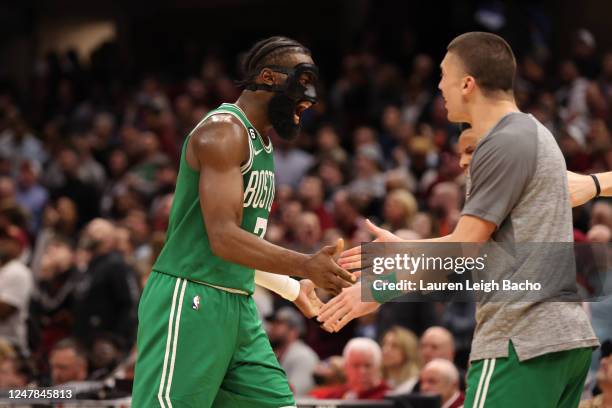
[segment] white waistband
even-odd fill
[[[221,290],[227,292],[235,294],[241,294],[239,295],[249,296],[249,293],[245,291],[239,289],[223,287],[223,286],[214,285],[209,283],[195,280],[192,280],[195,282],[201,284]]]

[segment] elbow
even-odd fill
[[[230,253],[231,241],[231,232],[230,228],[216,227],[207,229],[210,248],[213,254],[214,255],[223,259],[227,260]]]

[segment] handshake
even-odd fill
[[[354,319],[374,312],[380,305],[376,302],[361,302],[361,283],[356,281],[361,273],[361,245],[343,252],[344,243],[340,238],[334,246],[325,247],[310,257],[305,268],[307,278],[293,284],[299,285],[299,294],[290,298],[299,310],[308,318],[316,317],[323,329],[329,332],[337,332]],[[375,242],[390,242],[400,240],[396,235],[376,226],[367,219],[366,224],[367,230],[376,237]],[[315,291],[317,287],[327,290],[335,296],[326,303],[322,302]],[[350,274],[347,269],[357,271]]]

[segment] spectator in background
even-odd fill
[[[295,239],[296,237],[296,242],[292,246],[294,250],[304,253],[316,253],[321,247],[322,233],[318,218],[315,213],[309,212],[303,212],[299,217],[297,221]]]
[[[342,188],[345,180],[345,173],[343,169],[343,162],[338,161],[327,155],[322,157],[316,169],[316,174],[322,181],[324,188],[326,200]]]
[[[185,137],[197,124],[200,120],[194,121],[194,100],[190,95],[185,93],[177,96],[174,101],[175,123],[176,134],[180,137]]]
[[[398,106],[390,105],[384,108],[382,115],[382,124],[381,122],[382,132],[379,140],[385,159],[389,161],[392,157],[392,151],[395,149],[405,136],[405,134],[402,128],[401,112]]]
[[[145,198],[150,199],[156,191],[156,179],[157,171],[165,166],[169,163],[169,159],[167,155],[160,151],[160,144],[156,135],[152,132],[143,132],[139,135],[138,142],[138,158],[136,163],[130,169],[127,175],[127,182],[129,187],[140,194]]]
[[[344,359],[340,356],[332,356],[317,364],[313,372],[314,380],[318,387],[312,390],[311,393],[317,393],[318,388],[343,385],[346,381],[344,370]]]
[[[586,78],[581,75],[575,63],[569,59],[561,63],[560,70],[560,76],[562,84],[556,94],[557,102],[560,107],[559,114],[570,136],[574,138],[579,144],[584,145],[586,136],[590,130],[590,120],[592,115],[600,116],[605,114],[606,106],[605,101],[598,87]]]
[[[150,217],[153,231],[161,232],[165,232],[167,230],[169,217],[171,209],[174,196],[173,192],[162,196],[158,196],[151,206]]]
[[[420,375],[421,393],[428,395],[438,395],[441,399],[441,408],[458,408],[462,407],[465,396],[460,390],[459,385],[460,380],[458,371],[452,362],[445,359],[436,358],[428,362],[423,368]]]
[[[333,196],[333,201],[335,221],[342,234],[352,240],[355,234],[360,227],[364,220],[363,216],[361,214],[362,208],[362,204],[357,197],[346,190],[340,190]]]
[[[415,231],[419,236],[425,239],[433,237],[435,233],[434,228],[432,217],[428,213],[424,212],[418,212],[413,218],[410,228]]]
[[[385,173],[385,181],[387,193],[391,192],[395,190],[403,190],[412,191],[416,190],[416,181],[412,175],[407,172],[406,168],[402,167],[397,167],[397,168],[389,170]]]
[[[43,212],[48,200],[48,193],[46,189],[39,184],[38,180],[41,170],[40,163],[29,160],[25,160],[20,163],[17,187],[15,194],[16,201],[21,207],[27,211],[30,216],[29,225],[29,231],[33,236],[39,231],[42,221]]]
[[[591,399],[582,401],[579,406],[579,408],[607,408],[612,406],[612,342],[608,340],[602,343],[600,365],[596,375],[597,385],[601,392],[602,393]]]
[[[367,126],[361,126],[354,130],[352,137],[353,149],[356,154],[362,147],[370,147],[375,150],[376,157],[382,159],[382,151],[378,141],[379,139],[377,132],[374,128]]]
[[[130,348],[135,338],[137,304],[139,293],[139,287],[135,273],[125,262],[123,258],[116,250],[115,228],[108,220],[96,219],[89,223],[82,234],[79,246],[87,252],[90,259],[87,265],[86,272],[82,275],[75,292],[74,313],[75,318],[74,331],[75,337],[85,345],[92,345],[94,340],[99,336],[106,333],[112,333],[120,338]]]
[[[282,242],[289,245],[295,243],[298,223],[299,217],[303,210],[301,202],[294,199],[292,199],[287,201],[283,207],[279,209],[281,221],[281,230],[280,235],[282,235]]]
[[[84,349],[73,339],[67,338],[57,343],[50,352],[49,362],[51,378],[51,385],[59,385],[73,382],[86,381],[88,373],[88,366],[87,355]]]
[[[115,198],[117,196],[124,193],[129,187],[127,181],[126,175],[128,171],[130,163],[126,152],[122,150],[116,149],[109,152],[108,163],[108,171],[109,179],[102,194],[100,207],[101,207],[102,216],[109,217],[115,216],[113,207]]]
[[[155,261],[150,259],[151,255],[151,248],[148,242],[151,232],[146,213],[141,210],[130,210],[127,215],[120,223],[120,224],[128,229],[130,233],[130,238],[134,248],[133,255],[135,263],[148,262]]]
[[[324,231],[335,226],[333,218],[324,205],[324,188],[322,180],[320,178],[313,176],[305,176],[300,184],[298,192],[299,197],[305,209],[316,214],[320,225],[320,229]]]
[[[608,201],[600,200],[594,203],[592,207],[591,214],[590,225],[591,227],[600,224],[612,229],[612,205]]]
[[[455,350],[454,362],[459,369],[463,370],[467,369],[469,362],[469,355],[471,348],[471,344],[476,323],[475,316],[476,304],[472,302],[448,302],[443,305],[443,312],[441,312],[441,325],[449,330],[453,335]]]
[[[375,145],[366,144],[359,147],[356,153],[354,164],[355,179],[349,184],[348,188],[351,194],[358,196],[365,204],[369,204],[369,200],[382,198],[385,193],[385,182],[384,173],[382,173],[382,157],[380,152]]]
[[[600,91],[605,99],[609,110],[612,105],[612,51],[608,51],[604,56],[602,61],[601,74],[599,79],[599,83]],[[610,117],[610,113],[608,110],[608,117]]]
[[[95,187],[81,180],[79,174],[79,169],[80,165],[78,155],[74,148],[66,147],[59,152],[58,162],[60,167],[62,179],[56,188],[52,189],[52,197],[66,197],[72,200],[76,204],[78,217],[77,228],[81,227],[99,214],[99,195]]]
[[[115,147],[117,142],[114,138],[115,125],[116,125],[115,117],[110,112],[101,112],[95,115],[91,132],[91,152],[94,159],[104,167],[106,172],[108,173],[110,169],[109,165],[110,155]]]
[[[25,388],[29,386],[33,379],[34,375],[32,367],[27,359],[19,356],[0,359],[0,390],[7,389]]]
[[[573,60],[580,71],[584,76],[590,79],[594,79],[598,71],[597,56],[597,45],[594,35],[588,30],[584,28],[580,28],[572,34],[572,48],[571,48]]]
[[[382,352],[379,345],[373,339],[356,337],[350,340],[346,345],[343,353],[347,383],[343,385],[320,388],[310,394],[312,396],[319,399],[337,399],[358,400],[362,399],[377,400],[384,399],[385,394],[389,391],[389,387],[381,377]]]
[[[441,237],[452,232],[459,218],[461,202],[461,194],[457,184],[450,182],[443,182],[434,186],[429,201],[429,207],[437,221],[438,227],[438,233]]]
[[[36,287],[33,295],[31,308],[34,320],[38,322],[41,343],[36,354],[42,356],[47,355],[52,348],[58,341],[71,335],[74,321],[73,309],[74,305],[74,293],[78,277],[78,272],[74,263],[74,252],[71,246],[66,240],[59,237],[53,237],[49,243],[42,257],[39,270],[35,271]]]
[[[297,141],[290,142],[275,136],[272,140],[272,144],[274,147],[274,161],[276,171],[275,182],[276,187],[287,185],[295,189],[299,186],[301,179],[314,164],[314,158],[308,153],[295,147]]]
[[[383,377],[392,390],[388,395],[394,395],[407,394],[411,392],[418,381],[420,366],[418,352],[418,340],[415,334],[408,330],[400,327],[393,327],[382,337],[382,367]]]
[[[424,54],[420,54],[415,57],[413,63],[413,68],[412,73],[408,79],[404,94],[404,102],[402,110],[402,119],[407,122],[412,124],[416,123],[421,116],[427,104],[431,101],[432,96],[432,90],[435,88],[433,79],[434,65],[433,59],[429,56]]]
[[[337,130],[330,124],[324,124],[317,130],[316,138],[318,150],[321,155],[327,156],[338,162],[342,163],[348,161],[348,153],[340,146],[340,137]]]
[[[393,231],[409,228],[410,225],[414,216],[418,210],[418,205],[413,195],[408,191],[401,189],[396,189],[386,195],[384,204],[383,217],[384,223],[383,228]]]
[[[420,360],[422,364],[426,364],[436,358],[445,359],[452,362],[454,361],[455,349],[453,335],[445,328],[439,326],[435,326],[427,329],[420,338],[419,347]]]
[[[76,205],[72,200],[66,197],[60,197],[55,201],[49,202],[43,212],[42,227],[38,234],[31,261],[32,269],[36,275],[40,269],[40,263],[49,243],[56,237],[66,240],[72,244],[76,242],[76,235],[78,216]]]
[[[95,380],[103,380],[109,376],[119,365],[124,355],[123,346],[121,340],[112,335],[102,335],[95,339],[90,353],[91,369],[91,374],[88,379]]]
[[[612,339],[612,326],[610,323],[610,316],[612,316],[612,280],[609,275],[610,271],[601,270],[601,272],[607,272],[608,277],[597,274],[593,277],[594,281],[588,280],[587,283],[599,296],[595,299],[598,301],[589,302],[584,304],[590,311],[591,324],[596,335],[602,343],[607,339]],[[587,233],[587,241],[595,244],[593,251],[605,250],[612,238],[612,232],[608,226],[599,224],[593,226]],[[600,357],[600,352],[603,353],[603,347],[594,351],[591,369],[594,370]],[[591,253],[589,256],[590,260],[595,259]],[[610,343],[608,347],[612,347]]]
[[[5,338],[0,336],[0,361],[1,361],[8,358],[13,358],[17,356],[17,353],[13,345]]]
[[[286,306],[281,308],[269,319],[268,334],[272,347],[278,359],[281,366],[285,371],[290,385],[295,395],[299,397],[304,396],[315,386],[313,374],[315,368],[319,361],[317,354],[299,338],[305,333],[305,327],[302,315],[292,307]]]
[[[176,133],[172,115],[167,106],[163,106],[156,101],[143,105],[143,124],[145,129],[150,132],[154,133],[156,139],[159,143],[160,150],[166,156],[170,158],[178,158],[180,154],[180,142],[185,135],[181,135],[180,140]]]
[[[26,265],[19,260],[23,247],[17,227],[9,226],[0,231],[0,338],[4,338],[11,342],[22,354],[29,355],[29,348],[27,337],[27,321],[29,314],[29,303],[33,288],[33,281],[31,272]]]
[[[98,192],[102,192],[103,189],[106,183],[106,177],[105,170],[101,163],[98,162],[93,155],[92,148],[94,141],[92,135],[86,134],[88,135],[74,135],[71,139],[73,145],[78,153],[79,163],[78,177],[82,181],[87,184],[94,186]]]
[[[7,112],[7,125],[5,129],[0,132],[0,155],[6,158],[10,158],[13,164],[13,170],[17,170],[22,160],[28,159],[39,163],[44,164],[48,158],[47,154],[44,150],[41,142],[33,135],[26,122],[15,108]]]
[[[5,207],[10,205],[14,205],[17,199],[16,194],[16,188],[15,183],[10,176],[0,176],[0,206]]]

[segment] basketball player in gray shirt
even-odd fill
[[[422,242],[469,242],[482,243],[491,240],[502,243],[545,242],[573,242],[570,197],[568,191],[565,161],[552,134],[532,116],[519,111],[513,96],[513,86],[516,64],[511,48],[502,38],[493,34],[473,32],[461,35],[452,41],[441,64],[442,76],[439,86],[444,98],[450,122],[468,122],[479,139],[472,157],[468,197],[455,230],[450,235]],[[599,343],[580,304],[567,302],[480,302],[476,314],[477,325],[472,346],[465,407],[577,407],[590,362],[592,349]],[[330,330],[337,330],[357,315],[363,315],[375,309],[377,304],[365,303],[357,304],[354,297],[340,295],[322,309],[319,318]],[[525,266],[516,273],[536,279],[556,271],[541,269],[529,269],[530,261],[540,256],[535,249],[525,255]],[[359,267],[360,250],[358,246],[345,252],[338,262],[345,268]],[[379,241],[400,241],[396,236],[367,222]],[[355,294],[355,287],[344,290]]]

